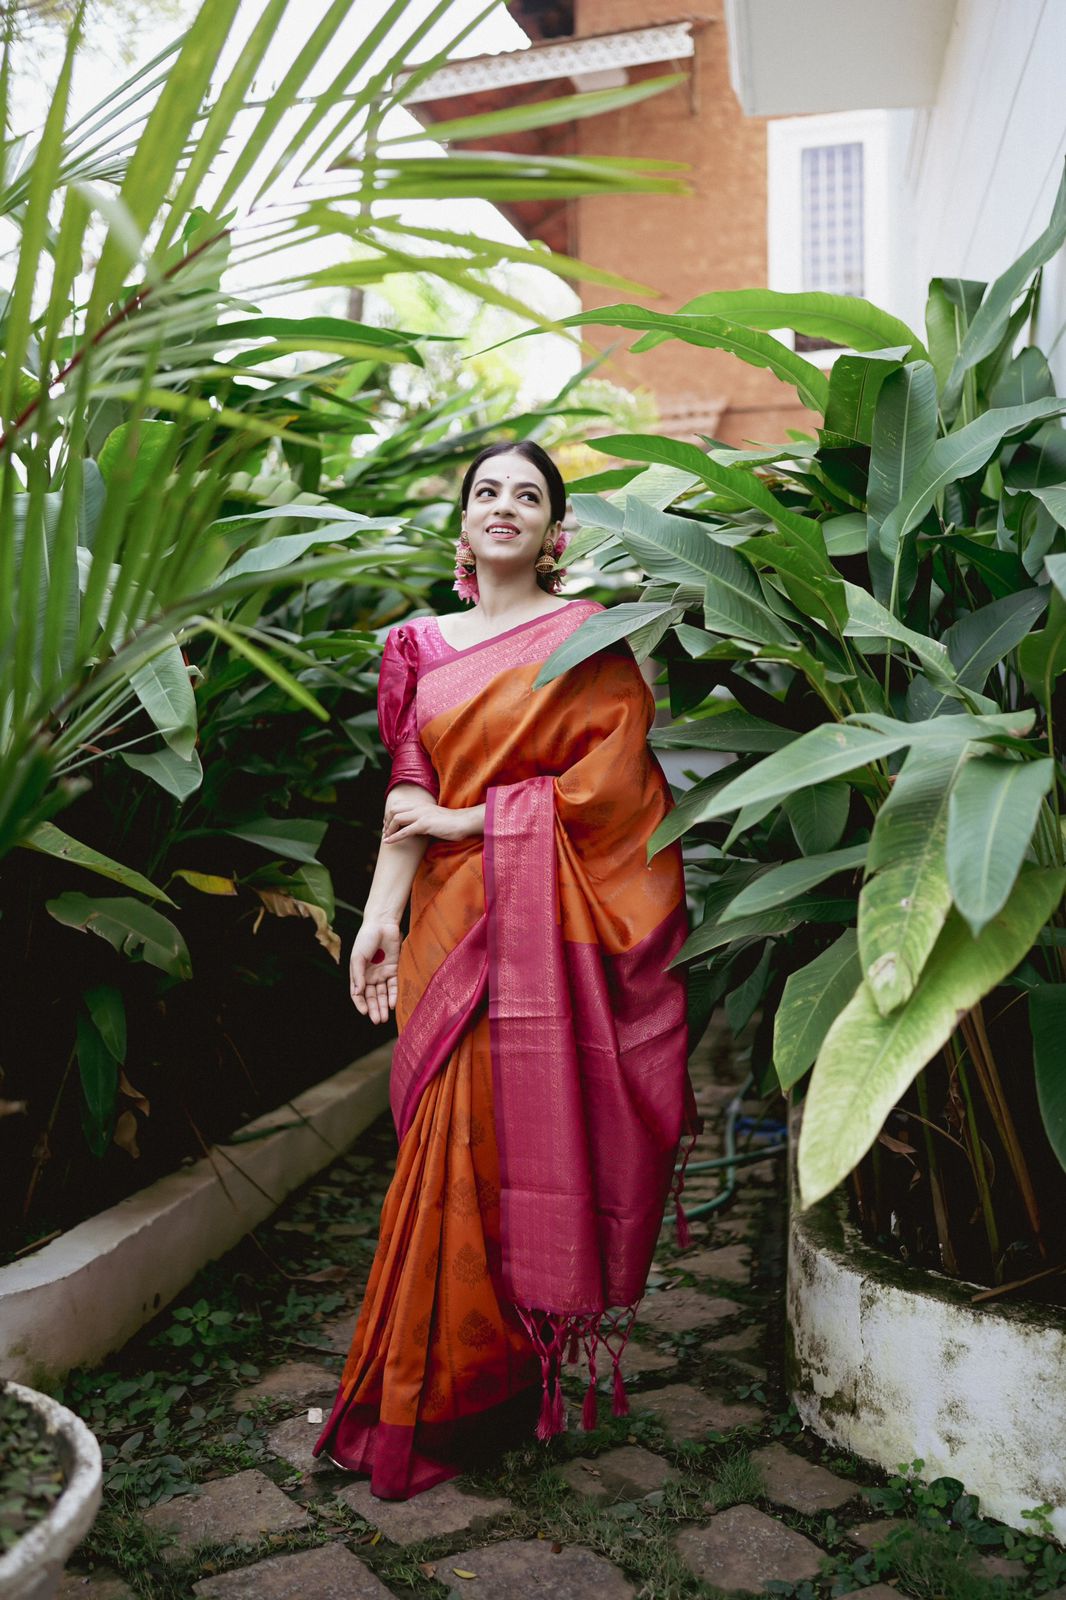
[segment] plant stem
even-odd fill
[[[1040,1255],[1046,1259],[1047,1251],[1042,1235],[1038,1202],[1010,1108],[1004,1094],[998,1070],[985,1027],[982,1008],[979,1003],[960,1020],[960,1027],[966,1039],[972,1061],[1017,1184]]]
[[[983,1221],[992,1261],[993,1275],[997,1283],[1001,1281],[1002,1271],[998,1230],[979,1127],[977,1121],[967,1069],[960,1057],[956,1069],[966,1111],[966,1126],[970,1140],[972,1166],[980,1201]]]
[[[925,1069],[916,1078],[916,1089],[921,1115],[922,1133],[926,1157],[934,1216],[940,1248],[942,1268],[951,1276],[960,1276],[952,1239],[944,1187],[937,1150],[932,1139],[928,1089]]]

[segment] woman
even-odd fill
[[[377,1024],[395,1007],[399,1029],[391,1076],[391,1102],[400,1141],[397,1169],[384,1203],[379,1244],[334,1408],[315,1449],[349,1470],[368,1473],[376,1496],[404,1499],[458,1472],[472,1438],[500,1437],[537,1401],[542,1439],[565,1426],[560,1366],[583,1352],[589,1368],[583,1424],[595,1427],[597,1357],[613,1363],[616,1413],[627,1409],[618,1362],[646,1281],[682,1132],[694,1132],[682,978],[668,968],[687,932],[680,854],[675,846],[647,861],[647,840],[672,803],[665,778],[645,743],[654,701],[626,645],[602,650],[538,689],[533,682],[551,652],[602,606],[557,598],[566,498],[559,470],[540,447],[524,441],[482,451],[463,479],[456,589],[477,604],[468,615],[418,618],[392,630],[385,646],[379,688],[379,720],[393,762],[379,857],[351,962],[351,998]],[[401,944],[400,921],[410,894],[410,933]]]

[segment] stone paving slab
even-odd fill
[[[647,1297],[642,1303],[638,1315],[638,1323],[645,1328],[660,1332],[681,1332],[713,1327],[739,1313],[742,1308],[736,1301],[727,1298],[707,1296],[695,1288],[682,1287]]]
[[[767,1499],[807,1515],[835,1510],[862,1492],[859,1485],[843,1478],[791,1451],[778,1442],[752,1453],[752,1459],[763,1477]]]
[[[887,1583],[878,1583],[856,1590],[850,1591],[841,1600],[857,1600],[861,1596],[863,1600],[901,1600],[901,1592]]]
[[[56,1600],[74,1600],[77,1596],[84,1600],[139,1600],[136,1593],[113,1569],[98,1567],[90,1575],[69,1571],[64,1573],[56,1593]]]
[[[1010,1582],[1020,1581],[1028,1575],[1029,1570],[1023,1561],[996,1554],[985,1554],[979,1557],[979,1568],[982,1575],[988,1578],[1000,1578]]]
[[[735,1284],[748,1284],[750,1275],[751,1250],[740,1244],[730,1244],[723,1246],[703,1249],[695,1253],[680,1257],[670,1263],[670,1270],[690,1273],[698,1277],[708,1277]]]
[[[674,1385],[648,1392],[633,1399],[632,1408],[635,1412],[652,1413],[657,1416],[667,1433],[676,1441],[697,1441],[710,1430],[724,1432],[742,1426],[757,1424],[763,1420],[764,1412],[759,1406],[745,1402],[729,1402],[717,1396],[707,1394],[689,1385]]]
[[[369,1569],[342,1544],[332,1544],[289,1555],[275,1556],[243,1568],[212,1576],[191,1586],[195,1595],[213,1600],[393,1600],[391,1593]]]
[[[213,1480],[193,1491],[151,1508],[144,1516],[145,1523],[156,1531],[174,1534],[177,1543],[163,1551],[164,1559],[175,1560],[185,1555],[201,1542],[246,1544],[255,1542],[260,1535],[309,1526],[311,1520],[306,1512],[289,1499],[266,1475],[254,1468],[230,1476]]]
[[[624,1376],[639,1376],[646,1373],[672,1369],[676,1366],[676,1358],[647,1345],[642,1345],[632,1340],[627,1343],[622,1355],[621,1366]],[[613,1385],[613,1371],[611,1363],[607,1360],[604,1370],[600,1375],[599,1382],[602,1386],[609,1387]]]
[[[606,1452],[594,1458],[577,1457],[555,1470],[582,1497],[598,1501],[638,1500],[660,1489],[677,1476],[667,1461],[642,1447],[626,1445]]]
[[[868,1551],[880,1546],[896,1529],[906,1526],[905,1519],[889,1518],[882,1518],[859,1525],[848,1530],[848,1537]]]
[[[694,1576],[720,1589],[760,1594],[765,1583],[776,1580],[795,1584],[819,1576],[822,1551],[811,1541],[749,1505],[737,1505],[716,1515],[709,1524],[684,1530],[676,1539],[677,1551]]]
[[[760,1354],[759,1331],[756,1327],[747,1327],[730,1334],[716,1336],[711,1347],[715,1353],[721,1352],[756,1357]]]
[[[338,1387],[339,1372],[307,1362],[288,1362],[270,1370],[253,1385],[240,1389],[232,1399],[232,1408],[240,1413],[249,1409],[259,1399],[283,1399],[299,1403],[329,1397],[331,1403]]]
[[[616,1567],[584,1546],[567,1546],[555,1555],[550,1540],[514,1540],[469,1550],[441,1559],[437,1564],[437,1580],[479,1600],[526,1600],[530,1595],[548,1600],[632,1600],[635,1590]],[[454,1574],[456,1569],[476,1575],[462,1580]]]
[[[508,1513],[512,1510],[511,1502],[502,1498],[486,1498],[463,1492],[450,1480],[437,1485],[404,1502],[383,1500],[371,1495],[369,1480],[363,1479],[339,1489],[337,1498],[391,1541],[399,1545],[414,1543],[427,1538],[478,1529],[491,1518]]]
[[[309,1422],[305,1411],[276,1425],[266,1436],[266,1445],[270,1452],[305,1474],[320,1473],[336,1470],[332,1463],[324,1456],[316,1458],[311,1453],[312,1447],[322,1432],[323,1422]]]

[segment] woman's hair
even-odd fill
[[[552,523],[565,519],[567,501],[566,488],[559,469],[544,449],[533,441],[520,440],[516,442],[503,442],[492,445],[481,451],[468,468],[462,481],[460,499],[462,509],[466,508],[477,471],[486,460],[501,454],[516,454],[522,456],[539,470],[547,485]]]

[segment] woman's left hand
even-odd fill
[[[399,801],[390,809],[383,833],[383,843],[395,843],[405,838],[423,835],[442,840],[455,841],[474,836],[484,830],[478,819],[482,812],[482,807],[449,808],[427,801]]]

